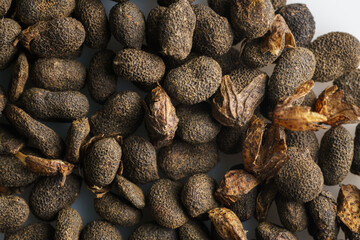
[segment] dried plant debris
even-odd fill
[[[73,121],[67,133],[66,142],[66,152],[65,157],[66,161],[67,161],[74,164],[79,164],[80,162],[80,158],[82,155],[82,148],[85,143],[86,143],[86,139],[90,132],[90,127],[89,123],[88,118],[84,118],[77,120]]]
[[[360,110],[358,106],[349,103],[344,100],[344,91],[337,89],[339,88],[335,85],[327,88],[319,95],[319,97],[316,102],[315,106],[315,110],[321,114],[325,115],[329,119],[324,123],[335,127],[342,124],[355,123],[359,121],[360,114]]]
[[[256,202],[256,218],[259,223],[266,221],[269,211],[270,208],[272,204],[275,199],[278,192],[278,190],[275,182],[273,178],[267,182],[263,182],[260,188],[259,194],[257,195]]]
[[[359,93],[360,85],[360,69],[356,69],[346,73],[339,78],[334,81],[334,85],[338,86],[338,88],[344,92],[344,99],[347,103],[356,105],[360,108],[360,91]]]
[[[287,230],[283,228],[268,222],[261,222],[256,229],[256,236],[258,240],[270,240],[268,239],[275,240],[298,240],[298,239],[294,234]]]
[[[74,209],[68,207],[63,209],[58,213],[56,221],[55,240],[56,240],[79,239],[80,233],[83,227],[83,223],[80,214]]]
[[[29,76],[29,65],[27,57],[24,53],[20,53],[15,64],[13,68],[12,77],[10,84],[9,83],[8,97],[11,102],[15,102],[19,99],[23,92],[27,81]]]
[[[122,235],[121,233],[116,226],[104,220],[95,220],[90,222],[86,225],[82,231],[80,236],[80,240],[97,240],[100,238],[122,240]]]
[[[327,129],[317,123],[323,123],[328,120],[326,116],[322,114],[315,112],[311,111],[311,107],[307,106],[298,106],[294,105],[294,102],[303,97],[313,88],[314,82],[311,80],[304,83],[294,91],[294,93],[288,97],[285,97],[278,102],[273,113],[273,122],[284,127],[289,130],[294,131],[305,131],[309,130],[316,131],[320,129]]]
[[[120,196],[125,199],[134,206],[139,209],[143,209],[145,206],[145,196],[143,191],[140,187],[126,179],[126,178],[118,174],[117,174],[113,183],[112,184],[114,192]]]
[[[351,171],[351,173],[358,175],[360,175],[360,124],[358,124],[356,128],[354,142],[354,151],[352,163],[350,171]]]
[[[175,108],[172,103],[170,98],[165,91],[161,86],[156,86],[145,99],[144,105],[145,113],[145,124],[147,131],[152,143],[156,149],[171,145],[173,139],[178,126],[179,118],[177,117]]]
[[[209,217],[215,228],[217,233],[224,239],[245,240],[247,240],[246,233],[241,222],[234,212],[233,213],[230,209],[224,208],[214,208],[207,213],[209,213]]]
[[[8,240],[35,240],[33,239],[40,240],[46,240],[53,239],[54,237],[54,228],[48,223],[34,223],[24,227],[13,233],[8,233],[5,235],[5,239]]]
[[[11,232],[12,232],[16,230],[22,226],[26,222],[28,218],[30,213],[28,204],[27,203],[23,198],[16,196],[1,196],[0,194],[0,233]]]
[[[151,240],[176,240],[178,239],[177,232],[173,229],[168,228],[160,226],[154,223],[145,223],[136,228],[132,233],[129,238],[129,240],[142,240],[146,239]]]
[[[17,22],[12,19],[8,18],[1,18],[0,21],[0,70],[2,70],[8,67],[16,56],[17,51],[19,50],[17,48],[13,46],[13,43],[16,39],[21,33],[21,27]]]

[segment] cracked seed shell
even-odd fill
[[[172,229],[160,226],[154,223],[146,223],[141,225],[133,231],[129,238],[129,240],[145,240],[143,239],[150,240],[178,240],[177,233],[174,229]]]
[[[25,200],[22,198],[17,196],[13,196],[9,195],[11,196],[0,196],[0,233],[8,232],[12,232],[22,226],[27,220],[29,216],[30,210],[29,212],[29,207]]]
[[[189,221],[179,228],[179,236],[180,240],[210,240],[210,235],[207,228],[206,227],[202,222],[197,222],[193,220],[189,220]]]
[[[121,175],[117,174],[112,184],[114,192],[121,197],[125,199],[134,206],[139,209],[143,209],[145,206],[145,196],[143,191],[140,187],[135,184],[131,182]]]
[[[82,155],[82,148],[85,143],[86,143],[86,139],[88,135],[90,132],[90,127],[89,123],[88,118],[84,118],[77,120],[73,121],[67,133],[66,140],[66,150],[65,157],[66,161],[71,162],[69,163],[79,164],[80,160],[80,158]]]
[[[80,214],[74,209],[68,207],[63,209],[58,213],[56,221],[55,238],[53,239],[58,240],[79,239],[80,233],[83,227],[83,223]]]
[[[286,143],[288,148],[291,147],[295,147],[299,149],[301,151],[309,151],[310,154],[313,160],[317,163],[318,161],[318,157],[320,146],[318,140],[314,131],[294,131],[286,130]]]
[[[9,66],[14,59],[18,50],[17,48],[13,46],[13,43],[17,37],[21,34],[21,26],[15,21],[9,18],[1,18],[0,21],[0,70],[3,70]]]
[[[289,231],[284,228],[278,226],[267,222],[262,222],[257,226],[256,231],[256,236],[258,240],[270,240],[268,239],[275,240],[279,240],[283,239],[292,240],[298,240],[298,238],[293,234]]]
[[[93,220],[86,225],[82,231],[80,236],[80,240],[91,240],[106,239],[123,240],[122,235],[121,233],[116,226],[104,220]]]
[[[338,89],[344,91],[344,98],[346,102],[356,105],[360,108],[360,69],[356,69],[346,73],[342,76],[334,81],[334,85],[338,86]]]
[[[54,237],[54,228],[48,223],[35,223],[26,226],[23,228],[13,233],[7,233],[5,236],[5,240],[46,240],[53,239]]]

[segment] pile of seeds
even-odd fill
[[[286,0],[208,0],[208,6],[194,4],[192,0],[157,0],[159,6],[151,10],[146,19],[138,6],[129,1],[117,0],[108,17],[101,0],[2,0],[0,7],[0,69],[13,68],[9,86],[0,89],[0,107],[2,122],[0,126],[0,232],[5,234],[5,240],[123,239],[117,226],[136,227],[129,240],[165,240],[248,239],[242,222],[254,217],[258,222],[256,237],[260,240],[298,239],[295,233],[307,229],[316,240],[336,240],[340,227],[349,239],[360,239],[360,190],[353,185],[341,185],[346,176],[351,173],[360,175],[360,124],[356,130],[355,140],[342,124],[357,123],[360,116],[360,42],[350,33],[332,32],[313,39],[316,22],[305,4],[286,4]],[[71,205],[78,197],[83,183],[94,195],[93,206],[99,217],[84,226],[81,216]],[[207,174],[219,161],[219,152],[242,155],[219,183]],[[65,139],[42,121],[71,122]],[[76,59],[81,55],[84,46],[99,50],[92,57],[88,68]],[[267,221],[269,209],[275,201],[282,227]],[[117,90],[117,78],[132,82],[140,91]],[[89,118],[90,101],[81,91],[86,87],[93,101],[103,106]],[[315,82],[335,82],[317,97],[312,91]],[[107,48],[111,35],[124,48],[116,53]],[[341,184],[337,200],[323,187]],[[144,121],[147,133],[146,137],[133,135]],[[38,223],[23,226],[31,213],[39,219]],[[319,145],[314,132],[320,129],[327,129]],[[270,77],[261,68],[275,63],[274,71]],[[28,200],[18,196],[26,188],[32,189]],[[145,210],[151,213],[152,222],[141,221]],[[144,193],[141,184],[152,183],[149,191]],[[211,230],[203,223],[211,220]]]

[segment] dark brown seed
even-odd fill
[[[150,142],[143,138],[138,136],[132,136],[125,139],[122,145],[123,153],[124,176],[128,178],[135,183],[139,183],[144,184],[159,179],[159,176],[157,164],[156,151]]]
[[[162,227],[156,224],[150,223],[145,223],[147,224],[143,224],[133,231],[129,238],[129,240],[145,240],[143,239],[152,240],[176,240],[178,239],[176,231],[173,229]]]
[[[82,231],[81,233],[80,240],[91,240],[108,239],[121,240],[123,239],[120,231],[118,230],[116,226],[106,221],[102,220],[94,220],[86,225]]]
[[[120,165],[122,154],[122,150],[117,140],[113,137],[101,138],[103,139],[95,140],[89,145],[85,151],[84,162],[84,168],[85,178],[89,186],[105,187],[111,184],[115,178]]]
[[[311,90],[304,98],[303,102],[302,102],[301,106],[308,106],[312,108],[310,109],[314,109],[315,104],[317,99],[317,97],[313,90]]]
[[[85,45],[91,48],[106,48],[107,45],[110,39],[110,31],[107,18],[106,12],[101,0],[80,0],[76,2],[76,6],[74,14],[75,14],[76,18],[80,20],[84,26],[86,32]]]
[[[112,185],[115,193],[125,199],[138,209],[143,209],[145,206],[145,196],[142,189],[138,186],[120,175],[116,175],[116,177]]]
[[[6,106],[7,106],[8,100],[6,96],[6,94],[2,86],[0,86],[0,116],[1,116]]]
[[[211,142],[197,145],[191,144],[181,141],[174,141],[172,145],[160,149],[158,156],[158,162],[161,169],[169,178],[176,180],[199,173],[206,173],[215,167],[218,162],[219,158],[219,154],[215,142]]]
[[[159,50],[160,48],[160,44],[159,40],[160,36],[159,32],[160,30],[159,26],[161,22],[165,12],[167,11],[167,7],[157,6],[150,11],[146,20],[146,41],[149,46],[154,49]]]
[[[16,102],[20,97],[24,90],[24,88],[29,76],[29,64],[26,56],[24,53],[20,53],[15,64],[13,68],[12,77],[11,81],[9,85],[8,96],[10,101],[12,102]]]
[[[19,150],[23,148],[25,144],[25,140],[20,136],[18,135],[14,129],[10,125],[6,124],[0,124],[0,154],[16,154]]]
[[[236,48],[232,47],[228,52],[218,57],[214,57],[214,59],[218,62],[222,69],[222,73],[223,75],[227,75],[241,66],[240,56],[240,52]]]
[[[256,199],[258,192],[258,188],[255,187],[247,193],[242,195],[237,201],[231,204],[230,203],[229,209],[231,209],[238,217],[242,222],[250,219],[254,216],[256,205]]]
[[[33,65],[31,69],[30,76],[31,80],[37,87],[46,89],[52,91],[78,91],[84,87],[86,78],[86,69],[84,65],[80,62],[76,60],[67,59],[51,58],[45,58],[41,59],[38,59]]]
[[[344,91],[345,95],[344,96],[345,101],[352,104],[356,105],[360,108],[360,91],[359,93],[360,85],[360,69],[356,69],[346,73],[342,76],[334,81],[334,85],[337,85],[340,90]]]
[[[71,121],[85,117],[87,114],[90,106],[87,97],[81,93],[77,91],[56,92],[50,91],[44,89],[36,88],[30,88],[32,89],[25,90],[21,98],[19,103],[24,109],[28,113],[35,118],[42,120],[65,121]]]
[[[102,109],[90,117],[91,133],[95,136],[101,134],[107,135],[116,133],[124,137],[125,137],[136,131],[143,119],[144,111],[142,105],[142,100],[138,93],[131,91],[121,91],[116,94],[112,95],[105,103]]]
[[[164,55],[169,56],[175,59],[182,60],[186,58],[189,54],[191,50],[193,43],[193,34],[195,29],[196,21],[196,17],[188,1],[189,0],[180,0],[171,4],[165,12],[163,17],[159,25],[159,40],[162,52]]]
[[[210,240],[210,236],[206,227],[202,222],[196,222],[192,220],[189,221],[179,228],[179,236],[180,240]]]
[[[230,14],[231,0],[207,0],[208,4],[216,13],[220,15],[228,18],[229,20],[230,18]]]
[[[34,119],[24,111],[14,105],[10,104],[5,110],[6,117],[7,119],[17,131],[19,133],[26,137],[31,145],[40,150],[45,156],[52,158],[59,158],[62,156],[64,148],[64,143],[60,136],[53,130],[45,125]]]
[[[23,198],[15,196],[0,196],[0,232],[2,233],[7,232],[11,232],[17,229],[23,225],[27,221],[30,211],[29,212],[29,207],[25,200]]]
[[[271,181],[265,182],[263,183],[260,188],[259,194],[257,195],[256,202],[256,218],[259,223],[262,222],[266,221],[268,214],[270,208],[278,192],[278,189],[274,180],[274,179],[269,180]]]
[[[63,186],[61,186],[62,178],[61,176],[49,177],[42,177],[39,181],[35,183],[30,195],[29,202],[30,208],[33,214],[41,219],[48,221],[53,220],[61,209],[68,207],[76,200],[79,195],[81,186],[81,178],[75,175],[69,175],[66,180]]]
[[[86,140],[87,137],[90,132],[90,127],[89,122],[87,118],[83,118],[78,120],[73,121],[67,133],[66,142],[66,152],[65,157],[66,161],[71,162],[69,163],[79,164],[80,161],[81,151],[82,146],[85,144]]]
[[[126,47],[140,49],[145,39],[145,22],[144,15],[135,3],[127,2],[116,4],[111,10],[109,16],[109,21],[111,32],[117,40]]]
[[[297,240],[298,238],[289,231],[276,225],[266,222],[261,222],[256,229],[256,236],[258,240],[270,240],[268,239],[275,240],[284,240],[282,239],[291,240]]]
[[[276,198],[276,204],[279,217],[282,224],[286,229],[292,232],[297,232],[302,231],[306,229],[308,224],[305,206],[303,203],[296,202],[289,200],[286,199],[280,195],[279,194]]]
[[[0,15],[1,17],[5,15],[10,8],[12,3],[12,0],[5,0],[1,2],[0,5]]]
[[[320,146],[318,140],[314,131],[291,131],[287,130],[286,133],[286,141],[287,147],[295,147],[301,150],[302,151],[309,151],[310,154],[312,158],[315,162],[318,162],[318,157]]]
[[[246,126],[238,127],[227,127],[223,126],[216,139],[217,145],[220,151],[225,153],[228,154],[233,154],[240,153],[242,150],[243,142],[246,136],[247,128],[248,130],[248,125],[244,125]]]
[[[351,173],[359,175],[360,173],[360,124],[358,125],[357,125],[355,134],[354,145],[354,154],[350,171],[351,171]]]
[[[1,18],[0,21],[0,38],[1,42],[0,47],[0,70],[7,68],[15,57],[17,52],[17,48],[13,46],[13,43],[17,37],[17,36],[21,34],[21,26],[15,21],[9,18]]]
[[[210,210],[219,206],[214,197],[214,195],[216,188],[216,181],[208,175],[204,174],[198,174],[191,176],[185,184],[182,190],[181,196],[182,202],[186,208],[190,216],[194,218],[206,214]]]
[[[162,226],[169,228],[175,229],[180,227],[188,221],[188,217],[185,212],[182,206],[180,198],[182,183],[172,181],[168,179],[160,179],[154,183],[150,189],[148,197],[148,201],[150,210],[152,215],[156,222]]]
[[[8,234],[6,234],[5,239],[6,240],[46,240],[53,239],[54,237],[54,228],[48,223],[33,223],[35,224],[30,224],[14,233]]]
[[[80,215],[75,209],[69,208],[64,208],[58,213],[56,221],[55,240],[79,239],[80,233],[83,227],[83,223]]]
[[[161,6],[165,6],[167,7],[176,2],[178,0],[157,0],[157,3]],[[191,5],[195,0],[188,0],[188,1]]]

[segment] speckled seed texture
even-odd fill
[[[15,230],[23,225],[27,221],[30,211],[29,212],[29,207],[25,200],[23,198],[16,196],[0,196],[0,231],[1,233],[14,231]]]
[[[256,236],[258,240],[262,240],[279,239],[284,238],[282,239],[293,240],[297,240],[298,238],[293,234],[289,231],[284,228],[278,226],[267,222],[261,222],[256,229]]]
[[[117,240],[121,240],[123,239],[121,233],[117,228],[116,226],[106,221],[102,220],[94,220],[86,225],[81,234],[80,239],[81,240],[97,240],[102,239]]]
[[[134,232],[130,235],[129,240],[145,240],[143,239],[150,240],[176,240],[178,239],[176,231],[173,229],[165,228],[153,223],[145,223],[134,230]]]
[[[8,234],[5,235],[5,240],[46,240],[53,239],[54,237],[54,228],[48,223],[35,223],[27,226],[21,229],[14,233]]]
[[[316,163],[318,160],[318,155],[320,147],[318,140],[314,131],[291,131],[287,130],[286,133],[286,141],[287,147],[296,147],[301,151],[309,151],[310,155]]]
[[[179,228],[179,236],[180,240],[209,240],[210,238],[210,236],[207,229],[203,224],[202,222],[199,223],[195,221],[191,220],[189,221]]]
[[[360,69],[356,69],[346,73],[342,76],[334,81],[334,85],[337,85],[340,90],[344,91],[344,100],[359,107],[360,107]]]
[[[75,209],[69,208],[63,208],[58,214],[56,221],[55,240],[64,240],[75,239],[79,239],[80,233],[82,229],[83,225],[82,220],[80,215]]]
[[[1,41],[0,46],[0,70],[2,70],[9,66],[11,62],[14,58],[17,52],[17,48],[13,46],[13,43],[16,38],[21,32],[21,26],[15,21],[9,18],[1,18],[0,21],[0,37]]]

